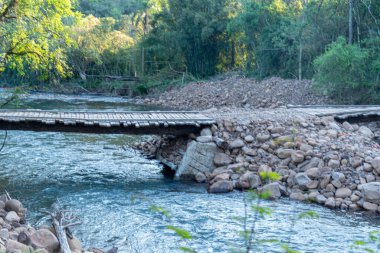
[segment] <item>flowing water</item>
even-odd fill
[[[187,246],[200,252],[231,252],[235,245],[242,246],[242,240],[238,232],[242,230],[240,222],[234,217],[244,216],[243,193],[237,192],[219,195],[209,195],[203,185],[182,183],[164,178],[160,172],[162,167],[155,161],[149,160],[127,146],[144,137],[119,135],[101,135],[62,133],[45,133],[9,131],[5,146],[0,155],[0,191],[7,189],[14,198],[19,198],[28,209],[28,221],[35,226],[41,226],[48,221],[40,212],[41,208],[51,209],[56,206],[74,212],[83,223],[73,229],[74,233],[83,243],[85,247],[95,247],[108,249],[115,245],[122,252],[178,252],[179,246]],[[332,211],[313,204],[304,204],[284,199],[276,202],[265,202],[264,205],[272,208],[273,214],[258,222],[257,230],[259,239],[278,239],[303,252],[350,252],[350,247],[354,240],[366,239],[369,232],[379,229],[380,223],[376,217]],[[81,97],[39,94],[28,97],[19,105],[23,108],[81,110],[139,110],[158,109],[130,104],[124,99],[101,97]],[[166,228],[167,225],[178,226],[190,232],[193,237],[189,242],[182,241],[171,231]],[[310,210],[319,213],[320,219],[291,222],[291,218],[301,212]],[[277,246],[260,245],[255,252],[281,252]],[[154,206],[161,207],[171,214],[169,218],[152,210]],[[3,136],[0,132],[0,143]]]

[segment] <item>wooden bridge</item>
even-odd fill
[[[80,112],[70,111],[55,111],[33,110],[0,110],[0,130],[46,131],[51,132],[67,132],[88,133],[111,134],[166,134],[181,135],[199,131],[204,127],[209,126],[215,122],[213,120],[197,112],[173,111],[159,111],[117,112],[102,112],[84,111]]]

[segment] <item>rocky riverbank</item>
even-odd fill
[[[142,144],[146,151],[154,151],[163,160],[177,170],[177,176],[186,179],[196,180],[200,183],[208,183],[209,193],[223,193],[235,190],[257,189],[271,191],[273,198],[286,197],[300,201],[314,202],[327,207],[353,211],[362,210],[380,213],[380,147],[376,140],[380,135],[380,129],[377,122],[366,125],[351,124],[347,122],[340,124],[331,117],[322,118],[305,114],[289,109],[271,109],[259,110],[239,109],[233,110],[225,109],[204,111],[208,116],[217,120],[217,124],[201,132],[201,136],[190,135],[187,142],[174,138],[167,138],[153,143],[154,148],[147,142]],[[279,173],[280,177],[277,182],[264,182],[260,179],[259,172],[273,172]],[[195,159],[189,161],[186,157],[185,151],[192,152]]]
[[[27,213],[27,209],[23,207],[22,203],[15,199],[10,199],[7,194],[0,195],[0,252],[13,253],[29,252],[42,253],[52,253],[59,252],[60,248],[60,244],[55,231],[51,225],[45,225],[38,229],[34,228],[28,224],[26,219]],[[66,237],[67,238],[70,249],[72,253],[79,253],[83,252],[88,253],[92,252],[95,253],[101,253],[105,251],[97,249],[90,249],[86,251],[82,248],[81,243],[75,236],[71,235]],[[108,252],[114,253],[118,251],[114,249]]]
[[[175,88],[162,93],[158,97],[145,99],[145,103],[180,109],[189,109],[204,110],[212,108],[219,108],[223,107],[252,109],[263,108],[277,108],[289,104],[301,105],[322,104],[333,104],[332,100],[325,96],[315,94],[312,88],[312,84],[310,80],[287,80],[275,77],[260,81],[242,76],[235,75],[227,77],[216,77],[213,81],[190,83],[183,87]]]

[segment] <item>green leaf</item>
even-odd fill
[[[251,207],[254,212],[259,214],[261,216],[269,215],[273,212],[272,211],[271,209],[267,207],[257,206],[253,206]]]
[[[174,231],[177,235],[183,239],[191,239],[192,237],[189,232],[183,229],[177,227],[171,226],[170,225],[165,227],[169,228],[167,229]]]
[[[281,248],[285,251],[283,252],[290,253],[299,253],[301,252],[292,249],[286,244],[281,244]]]
[[[187,252],[195,253],[197,252],[189,248],[185,247],[180,247],[179,249],[182,251]]]
[[[313,211],[306,211],[304,212],[300,212],[302,213],[298,214],[298,219],[308,219],[306,218],[314,219],[319,218],[319,217],[318,213],[317,213]]]
[[[260,172],[260,176],[262,180],[267,181],[277,181],[280,177],[280,175],[278,173],[274,172]]]
[[[167,217],[171,217],[170,216],[169,212],[164,209],[164,208],[154,205],[153,204],[150,208],[151,211],[154,212],[159,213]]]
[[[367,243],[363,241],[358,240],[353,243],[356,245],[366,245]]]

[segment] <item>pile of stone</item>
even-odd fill
[[[37,230],[30,226],[26,222],[26,209],[22,206],[21,202],[15,199],[11,199],[5,194],[0,196],[0,252],[14,253],[25,252],[38,252],[42,253],[47,252],[59,252],[60,245],[54,230],[50,227],[44,227]],[[74,237],[68,239],[68,241],[70,248],[73,253],[78,253],[82,252],[82,249],[80,241]]]
[[[288,104],[304,105],[323,104],[332,104],[331,100],[324,96],[316,95],[313,91],[311,81],[307,80],[286,80],[275,77],[261,81],[256,80],[239,76],[231,76],[223,79],[205,82],[191,83],[183,87],[173,89],[160,94],[158,99],[151,99],[147,98],[144,102],[147,104],[159,105],[181,109],[192,109],[201,110],[213,108],[227,107],[240,108],[276,108]]]
[[[356,211],[362,209],[374,212],[380,212],[380,145],[373,141],[374,134],[369,128],[346,122],[342,124],[335,122],[332,117],[319,118],[315,117],[303,119],[298,116],[297,120],[281,122],[272,120],[258,121],[252,121],[248,124],[237,121],[221,120],[209,130],[202,132],[201,136],[192,142],[193,150],[196,160],[183,162],[179,167],[179,176],[186,175],[186,179],[191,177],[199,182],[208,182],[210,193],[223,193],[237,189],[241,190],[252,189],[266,190],[270,191],[273,198],[284,196],[301,201],[312,201],[330,208],[337,208]],[[260,172],[277,172],[281,178],[275,182],[263,182],[260,177]],[[212,158],[212,165],[207,167],[202,165],[209,163]],[[211,156],[206,154],[214,152]]]

